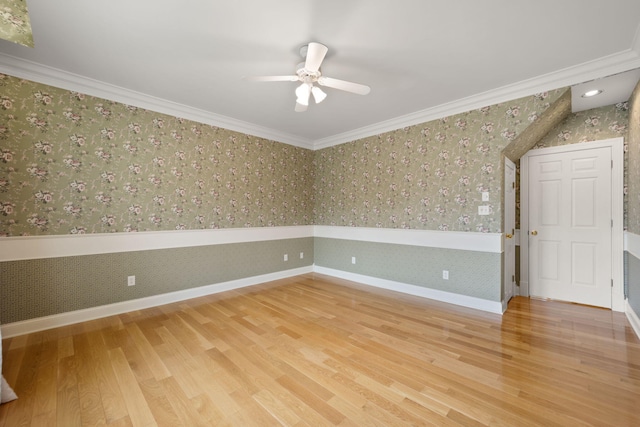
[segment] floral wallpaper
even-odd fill
[[[624,189],[624,223],[626,229],[628,210],[627,192],[629,168],[627,135],[629,124],[629,102],[622,102],[614,105],[573,113],[535,145],[532,149],[560,146],[578,143],[620,137],[625,137],[624,146],[624,174],[625,180]],[[516,218],[517,228],[519,228],[520,202],[519,182],[520,168],[520,162],[517,162],[517,187]]]
[[[0,38],[30,47],[34,47],[32,31],[27,7],[26,0],[0,0]]]
[[[636,87],[629,101],[629,115],[628,156],[628,168],[625,176],[627,180],[627,201],[628,205],[627,218],[627,230],[633,233],[640,235],[640,81]]]
[[[421,229],[453,231],[501,232],[501,186],[503,163],[501,152],[509,144],[568,89],[560,89],[475,110],[321,150],[316,152],[315,211],[316,224],[325,225]],[[481,216],[477,213],[479,205],[490,205],[491,215]],[[489,192],[490,198],[488,202],[481,201],[482,192]]]
[[[160,230],[301,225],[313,224],[313,152],[308,150],[137,108],[0,74],[0,236],[126,232]]]

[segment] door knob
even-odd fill
[[[534,236],[535,236],[539,233],[535,230],[532,230],[530,234]]]
[[[511,234],[507,234],[504,236],[508,239],[510,239],[514,236]]]

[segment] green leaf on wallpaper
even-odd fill
[[[33,37],[31,25],[27,7],[26,0],[0,0],[0,38],[29,47],[34,47]]]

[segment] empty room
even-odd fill
[[[630,0],[505,1],[292,1],[94,1],[0,0],[0,426],[640,426],[640,2]]]

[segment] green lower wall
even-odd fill
[[[156,295],[312,265],[314,257],[313,237],[306,238],[167,249],[4,262],[0,263],[0,323],[9,323]],[[126,280],[129,275],[136,275],[136,285],[129,287]],[[283,254],[288,254],[288,262],[283,261]],[[304,252],[304,258],[300,259],[299,253]]]
[[[640,315],[640,260],[630,253],[626,252],[627,266],[627,280],[628,304],[633,309],[636,314]]]
[[[501,301],[502,254],[495,253],[424,247],[405,245],[324,238],[314,238],[314,264],[318,266],[439,290],[492,301]],[[449,280],[442,279],[442,270],[449,270]],[[352,257],[356,257],[356,264],[352,264]]]

